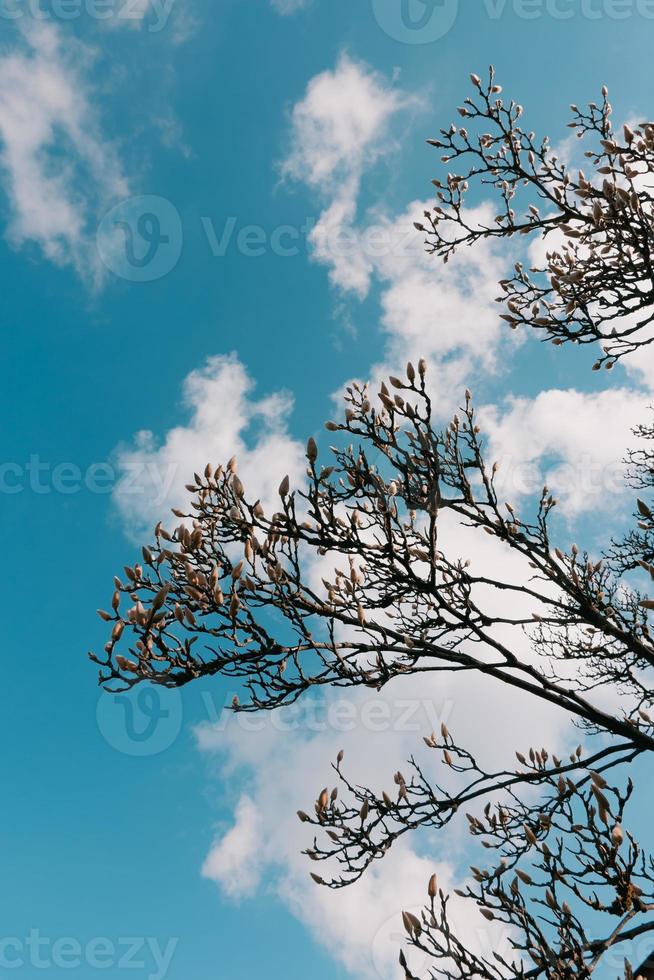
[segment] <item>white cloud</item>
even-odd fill
[[[287,425],[293,402],[287,393],[279,392],[257,400],[252,398],[254,383],[236,355],[209,357],[204,367],[189,374],[183,382],[183,402],[190,415],[189,423],[172,428],[159,443],[152,431],[144,430],[136,434],[133,445],[118,449],[117,462],[121,477],[114,491],[114,500],[128,532],[137,538],[149,534],[156,520],[167,518],[171,507],[186,503],[188,495],[184,488],[195,471],[201,472],[209,461],[215,466],[237,455],[239,474],[246,487],[255,486],[263,501],[272,501],[282,476],[287,472],[294,483],[299,481],[306,465],[303,447],[288,435]]]
[[[562,744],[563,720],[551,708],[529,702],[525,697],[469,674],[460,678],[424,675],[397,680],[380,694],[360,690],[332,692],[317,709],[286,709],[260,719],[261,731],[252,718],[241,728],[239,717],[213,728],[207,725],[198,730],[199,745],[204,751],[219,754],[224,785],[242,787],[233,828],[215,842],[204,866],[204,875],[213,879],[227,897],[256,897],[262,889],[271,890],[310,931],[318,943],[356,977],[389,980],[397,975],[397,958],[402,940],[401,910],[415,910],[425,900],[427,880],[435,871],[446,893],[466,880],[468,837],[464,819],[439,834],[413,833],[397,842],[383,861],[375,862],[359,882],[337,892],[315,886],[308,874],[317,868],[299,853],[312,842],[312,831],[297,821],[295,809],[309,809],[324,785],[335,784],[329,764],[341,747],[345,752],[345,768],[353,782],[393,793],[393,774],[398,768],[408,775],[407,760],[413,754],[430,773],[439,763],[421,741],[444,720],[459,741],[480,752],[496,766],[512,765],[514,748],[528,749],[529,732],[538,732],[538,742],[556,751]],[[486,929],[475,907],[463,902],[456,912],[457,926],[475,947],[497,948],[497,936]],[[420,976],[424,973],[419,962],[413,965]]]
[[[337,893],[316,888],[309,879],[306,861],[298,854],[310,839],[292,815],[297,806],[307,808],[329,778],[326,761],[344,747],[350,779],[380,790],[392,788],[392,774],[411,754],[424,752],[420,737],[436,727],[434,715],[444,719],[461,743],[490,760],[495,767],[510,766],[515,748],[526,749],[533,737],[556,753],[565,744],[569,725],[559,712],[477,675],[404,678],[378,696],[359,690],[345,693],[346,714],[331,710],[345,699],[332,694],[315,717],[328,721],[321,731],[301,714],[295,726],[263,720],[264,732],[245,732],[237,726],[199,729],[200,747],[221,753],[226,778],[240,774],[247,793],[247,808],[239,804],[234,829],[213,847],[212,855],[222,855],[233,838],[253,893],[265,881],[328,950],[357,977],[396,976],[400,909],[415,908],[430,872],[437,870],[446,888],[460,883],[465,844],[459,827],[433,838],[403,839],[353,887]],[[357,66],[317,77],[294,113],[295,148],[285,172],[315,189],[327,203],[313,237],[314,257],[328,266],[331,280],[340,290],[365,298],[374,283],[378,284],[385,342],[380,362],[370,368],[372,377],[400,369],[407,359],[426,356],[431,365],[431,387],[443,412],[453,410],[464,383],[497,370],[503,338],[514,338],[501,325],[494,302],[504,258],[496,249],[481,243],[444,267],[425,254],[412,224],[430,204],[414,201],[400,215],[378,217],[374,227],[357,219],[360,185],[366,167],[376,159],[359,148],[376,142],[379,126],[372,124],[358,140],[337,112],[351,89],[364,89],[376,105],[382,86],[377,77]],[[607,467],[622,456],[630,440],[630,428],[643,409],[644,396],[627,388],[593,394],[550,390],[533,399],[513,398],[483,411],[493,454],[522,460],[535,470],[546,464],[547,477],[555,485],[562,482],[564,466]],[[450,558],[470,558],[478,575],[485,568],[505,581],[524,581],[526,569],[493,538],[441,521],[440,542]],[[605,498],[604,488],[573,481],[565,499],[573,514]],[[472,943],[489,940],[469,908],[459,912],[461,928]],[[252,857],[241,844],[251,838],[252,806],[260,829],[253,851],[259,857],[259,876],[254,884],[250,869]],[[515,593],[485,597],[496,612],[519,616]],[[400,728],[397,707],[408,702],[416,708],[417,731]],[[527,639],[508,627],[512,648],[525,660],[534,658]],[[229,894],[230,881],[221,862],[211,877]],[[354,718],[349,731],[338,727],[335,718]],[[471,219],[493,220],[483,207]],[[369,721],[374,717],[388,720],[381,730]],[[392,113],[379,112],[385,130]],[[372,704],[382,716],[366,713]]]
[[[467,878],[468,846],[467,822],[462,818],[444,832],[410,834],[398,841],[383,861],[375,862],[359,882],[337,893],[314,885],[308,872],[317,868],[299,853],[312,842],[313,830],[297,822],[296,809],[309,810],[323,787],[336,783],[329,765],[339,749],[344,749],[346,775],[355,784],[393,793],[393,773],[398,769],[409,775],[407,760],[414,755],[426,773],[438,769],[439,783],[453,786],[453,776],[425,746],[422,739],[445,722],[455,738],[492,769],[513,768],[515,749],[527,750],[533,739],[559,753],[572,733],[562,713],[481,675],[425,674],[396,679],[379,694],[363,688],[324,691],[280,711],[253,716],[223,714],[196,729],[199,748],[219,758],[222,781],[237,796],[233,826],[215,841],[204,864],[203,875],[213,879],[227,897],[256,899],[262,890],[272,891],[311,932],[317,942],[357,977],[390,979],[396,975],[399,947],[402,942],[401,910],[415,911],[424,900],[427,881],[435,871],[446,893]],[[441,529],[441,542],[451,559],[471,557],[475,574],[492,572],[507,581],[521,582],[526,574],[524,560],[495,539],[446,518]],[[505,938],[486,928],[471,903],[455,904],[455,923],[471,944],[489,953]],[[484,598],[498,615],[531,615],[534,600],[500,592]],[[510,630],[512,648],[527,661],[534,658],[523,631]],[[307,571],[313,581],[322,572],[318,562]],[[413,964],[418,975],[425,974],[420,962]]]
[[[464,387],[481,388],[485,400],[493,393],[488,381],[506,372],[510,350],[525,340],[523,332],[511,333],[498,315],[497,282],[505,274],[510,255],[505,243],[478,242],[474,248],[461,249],[447,265],[425,252],[424,236],[413,227],[433,205],[433,200],[413,201],[400,214],[391,215],[381,202],[363,216],[358,215],[362,178],[378,157],[364,149],[370,143],[395,148],[389,122],[412,101],[405,94],[399,102],[382,78],[364,66],[344,63],[333,72],[320,75],[309,84],[306,95],[294,110],[294,146],[284,171],[316,192],[327,204],[311,237],[314,259],[327,266],[331,282],[341,291],[362,300],[377,286],[384,342],[381,354],[368,372],[374,386],[390,373],[400,374],[407,361],[425,357],[429,366],[429,384],[437,414],[448,418],[461,402]],[[648,396],[636,387],[590,394],[552,389],[532,398],[512,398],[480,411],[490,427],[492,451],[510,465],[501,471],[510,494],[538,492],[545,479],[562,496],[570,517],[592,507],[614,507],[624,487],[621,461],[633,439],[630,429],[643,418]],[[369,124],[360,140],[352,139],[352,127],[341,119],[340,106],[349,101],[378,108],[359,113]],[[546,250],[560,245],[559,232],[530,244],[529,261],[542,265]],[[468,213],[468,225],[493,225],[493,211],[489,204],[482,204]],[[632,378],[651,392],[643,357],[627,366]],[[367,97],[357,99],[353,92],[365,92]],[[511,259],[515,261],[515,246],[511,244]]]
[[[311,79],[304,96],[292,109],[292,129],[290,150],[282,166],[284,176],[310,186],[326,203],[326,208],[309,239],[315,248],[315,259],[330,265],[330,275],[334,283],[363,297],[368,291],[371,271],[370,264],[359,248],[347,248],[347,254],[341,255],[332,240],[340,231],[353,229],[362,175],[395,146],[390,134],[390,122],[399,110],[417,106],[418,99],[410,98],[369,67],[342,55],[333,71],[326,71]]]
[[[92,237],[94,224],[110,202],[127,195],[128,186],[113,146],[102,137],[86,76],[91,55],[88,49],[68,35],[64,44],[61,32],[51,24],[36,21],[25,23],[18,47],[0,56],[0,167],[9,204],[10,222],[6,234],[15,248],[30,243],[37,244],[48,259],[59,265],[72,265],[81,275],[97,280],[100,276]]]
[[[394,769],[404,769],[409,755],[424,756],[422,737],[445,719],[460,743],[492,760],[493,766],[512,765],[514,748],[527,748],[532,737],[556,752],[566,740],[567,721],[551,708],[479,676],[401,678],[378,695],[366,690],[333,692],[312,711],[316,698],[295,709],[198,729],[200,748],[219,753],[224,781],[234,795],[233,825],[215,840],[202,869],[230,898],[244,900],[270,887],[322,945],[356,977],[395,977],[398,943],[389,933],[401,933],[399,911],[420,903],[430,873],[437,871],[445,888],[460,884],[467,840],[459,826],[438,837],[404,838],[352,888],[337,892],[317,888],[309,879],[307,861],[299,853],[312,834],[295,820],[295,809],[309,807],[330,776],[328,761],[343,747],[351,780],[390,791]],[[442,413],[451,413],[464,386],[499,370],[502,346],[516,339],[501,326],[494,301],[505,258],[487,243],[465,251],[444,267],[426,255],[413,223],[430,202],[414,201],[397,215],[380,208],[373,224],[358,214],[362,176],[393,146],[390,121],[413,101],[374,72],[344,56],[335,69],[314,77],[292,114],[292,145],[282,173],[314,190],[325,208],[313,236],[314,258],[327,266],[334,286],[361,299],[378,285],[384,343],[370,374],[397,373],[407,359],[429,358],[431,387]],[[139,433],[133,446],[118,455],[125,475],[115,501],[133,531],[182,499],[181,487],[192,471],[238,454],[244,483],[263,497],[273,494],[284,471],[299,480],[304,469],[303,450],[286,432],[291,399],[279,393],[257,402],[252,397],[252,382],[235,356],[212,359],[185,381],[185,402],[192,415],[188,424],[170,430],[159,445],[151,432]],[[494,455],[514,454],[558,482],[563,464],[578,463],[584,447],[593,444],[594,459],[606,466],[624,453],[631,426],[643,408],[643,396],[626,388],[590,395],[574,391],[546,391],[534,399],[510,398],[483,411]],[[456,526],[443,526],[440,541],[451,560],[458,554],[510,581],[525,579],[517,560],[493,539]],[[474,944],[491,942],[475,912],[467,907],[459,914],[463,929]],[[495,609],[518,615],[514,593],[494,597]],[[567,496],[574,514],[588,502],[578,485]],[[141,497],[128,494],[129,475],[138,472]],[[522,633],[517,652],[526,659],[534,656]],[[597,447],[598,418],[602,419],[602,445]],[[336,231],[347,233],[350,242],[336,241]],[[483,206],[475,217],[491,220]]]
[[[382,861],[376,861],[357,884],[336,892],[314,886],[308,871],[326,872],[301,856],[301,850],[312,845],[313,830],[297,822],[295,809],[309,809],[323,787],[336,784],[330,764],[339,749],[345,749],[345,771],[351,783],[393,793],[393,774],[398,768],[408,775],[407,759],[414,755],[423,770],[445,787],[452,787],[455,778],[423,744],[422,738],[445,722],[458,743],[468,747],[491,771],[514,770],[514,751],[543,746],[562,757],[578,740],[578,732],[559,710],[482,675],[467,673],[397,678],[379,694],[359,688],[320,692],[282,711],[251,716],[224,714],[196,729],[199,748],[219,758],[221,783],[237,798],[233,827],[216,839],[202,871],[229,897],[256,901],[263,892],[275,894],[327,952],[360,980],[390,980],[397,975],[397,955],[404,938],[400,910],[419,911],[429,876],[435,871],[445,892],[464,885],[473,856],[464,815],[444,831],[411,833],[398,841]],[[458,523],[445,511],[439,529],[439,543],[451,561],[471,559],[471,573],[518,585],[529,576],[526,560],[493,537]],[[486,927],[473,904],[454,900],[452,905],[456,930],[472,948],[489,956],[496,951],[509,952],[507,934]],[[492,614],[509,618],[528,617],[537,610],[531,597],[479,586],[474,601]],[[496,634],[525,664],[537,658],[521,629],[504,625]],[[617,710],[614,700],[598,691],[593,697],[607,710]],[[426,975],[428,963],[417,960],[410,965],[417,976]],[[318,561],[308,571],[312,583],[321,575]]]
[[[624,460],[627,451],[636,441],[632,431],[635,425],[647,420],[651,394],[623,387],[617,387],[600,392],[586,393],[575,390],[547,389],[531,399],[509,397],[501,407],[491,406],[483,409],[481,415],[483,426],[490,436],[489,457],[500,462],[498,484],[506,496],[537,495],[545,482],[562,502],[567,518],[574,518],[584,511],[617,507],[624,501]]]
[[[212,848],[204,863],[202,870],[203,876],[220,883],[226,895],[231,898],[240,898],[253,895],[261,879],[261,865],[258,852],[258,844],[263,828],[255,805],[248,795],[243,795],[239,801],[234,813],[234,825]]]
[[[386,341],[380,361],[370,369],[375,380],[392,369],[394,373],[410,358],[427,357],[433,370],[433,386],[442,407],[449,406],[476,373],[496,370],[502,337],[509,341],[496,312],[497,281],[504,272],[500,250],[484,242],[460,254],[446,266],[425,253],[424,236],[413,227],[434,202],[416,200],[394,216],[381,201],[366,215],[358,215],[362,178],[383,155],[398,148],[390,126],[401,111],[414,110],[420,101],[394,88],[385,78],[368,67],[342,57],[334,71],[325,72],[312,79],[302,100],[293,109],[292,147],[283,168],[284,175],[313,189],[326,206],[310,236],[313,259],[328,267],[330,280],[339,290],[364,300],[375,284],[380,290],[381,321]],[[492,214],[486,205],[471,215],[471,221],[492,223]]]
[[[386,150],[389,120],[407,100],[404,95],[387,84],[383,76],[343,55],[333,71],[325,71],[311,79],[303,99],[292,109],[292,131],[291,148],[282,168],[284,174],[318,188],[335,190],[345,175],[357,176]]]
[[[497,292],[497,282],[506,268],[502,253],[492,244],[481,242],[473,249],[467,249],[448,264],[443,264],[425,251],[423,237],[413,228],[413,221],[421,219],[430,202],[414,201],[402,213],[384,222],[393,246],[373,259],[374,274],[380,285],[381,323],[386,339],[382,359],[371,368],[371,376],[376,379],[400,372],[409,359],[416,363],[421,356],[428,362],[430,389],[438,412],[449,416],[460,403],[464,388],[475,383],[481,375],[485,380],[505,365],[502,352],[520,339],[503,329],[494,299]],[[493,216],[486,205],[474,210],[469,217],[472,223],[489,221]],[[395,247],[402,241],[405,247]]]

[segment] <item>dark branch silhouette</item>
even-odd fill
[[[471,834],[491,858],[487,868],[472,868],[474,883],[460,892],[486,919],[508,929],[514,955],[484,957],[472,951],[450,926],[447,897],[432,878],[423,915],[404,914],[407,942],[429,956],[431,977],[448,978],[589,978],[606,956],[654,930],[654,863],[627,828],[625,811],[633,789],[622,770],[654,749],[653,685],[654,645],[650,624],[654,573],[654,515],[645,497],[654,485],[653,428],[645,424],[635,431],[640,445],[629,456],[626,478],[635,493],[633,529],[620,541],[608,541],[604,559],[551,540],[551,514],[557,503],[547,487],[525,515],[497,495],[496,465],[487,459],[470,392],[448,426],[435,422],[423,360],[376,391],[354,384],[347,391],[344,420],[326,424],[335,442],[323,464],[315,440],[308,441],[306,482],[295,489],[283,478],[276,510],[269,514],[240,481],[235,460],[194,475],[187,510],[174,512],[180,523],[169,531],[159,524],[141,562],[116,579],[110,612],[99,612],[112,628],[103,654],[92,655],[107,690],[124,690],[145,682],[176,688],[212,674],[239,680],[243,693],[233,704],[234,711],[264,711],[291,704],[319,687],[364,687],[378,691],[397,677],[447,672],[477,674],[562,710],[583,733],[582,745],[564,759],[542,747],[517,747],[515,764],[488,770],[446,727],[423,738],[437,764],[427,773],[415,757],[393,777],[393,792],[378,792],[350,781],[340,752],[333,769],[338,786],[323,789],[301,820],[317,828],[309,854],[316,882],[337,889],[357,880],[403,836],[420,828],[439,829],[466,813]],[[575,130],[598,143],[588,154],[592,175],[572,178],[548,145],[520,129],[521,106],[502,103],[491,71],[487,86],[473,75],[476,96],[459,109],[467,128],[444,130],[437,143],[462,171],[436,183],[440,203],[426,217],[429,248],[447,261],[459,246],[518,233],[561,236],[540,273],[517,264],[514,278],[502,283],[510,326],[530,325],[555,342],[602,343],[597,363],[608,366],[652,341],[652,203],[646,178],[654,168],[654,123],[612,135],[608,98],[584,111],[573,107]],[[441,538],[444,521],[464,529],[474,557],[475,535],[486,535],[523,570],[518,582],[451,553]],[[476,178],[500,197],[501,208],[493,228],[468,224],[465,196]],[[518,194],[541,200],[518,217]],[[404,952],[400,960],[406,978],[413,976]],[[627,960],[622,977],[637,977]]]
[[[607,88],[602,89],[602,101],[583,110],[573,105],[571,127],[583,143],[589,171],[573,174],[546,138],[540,139],[522,127],[523,107],[514,101],[503,101],[491,67],[487,83],[472,74],[474,94],[458,109],[463,124],[441,130],[439,138],[428,141],[443,152],[442,161],[453,168],[446,178],[434,180],[439,204],[416,227],[428,233],[428,248],[447,261],[459,247],[486,239],[536,235],[551,243],[544,268],[528,268],[519,260],[512,277],[500,283],[507,312],[501,315],[514,328],[525,325],[540,331],[555,344],[601,342],[600,353],[595,366],[611,368],[620,357],[654,342],[654,200],[650,178],[654,167],[654,123],[644,122],[633,129],[625,125],[619,134],[613,132]],[[476,183],[494,196],[498,212],[490,227],[471,220],[465,199]]]

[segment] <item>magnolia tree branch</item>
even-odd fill
[[[365,388],[352,387],[345,422],[328,426],[357,443],[333,449],[330,466],[319,466],[315,442],[308,445],[307,487],[292,494],[286,478],[280,488],[280,510],[268,517],[258,501],[249,501],[234,462],[196,477],[190,511],[172,533],[158,526],[153,546],[144,549],[144,563],[125,569],[126,581],[117,580],[111,611],[100,614],[114,625],[104,656],[96,656],[104,685],[129,687],[144,680],[175,687],[206,674],[221,674],[242,679],[249,696],[240,709],[274,708],[290,702],[317,685],[382,687],[395,676],[436,671],[476,671],[562,708],[593,729],[610,733],[646,750],[654,746],[642,680],[654,662],[646,601],[601,561],[593,562],[574,545],[569,554],[551,546],[547,519],[556,502],[545,487],[533,520],[523,520],[510,504],[500,504],[495,489],[495,467],[487,465],[471,399],[443,432],[434,429],[423,363],[416,374],[410,364],[405,382],[393,377],[394,400],[384,385],[375,408]],[[516,584],[476,571],[467,559],[449,557],[438,548],[438,525],[448,513],[473,532],[484,532],[523,562],[527,580]],[[627,695],[621,717],[606,711],[592,696],[603,677],[606,685],[620,684]],[[512,593],[522,601],[510,618],[494,611],[493,593]],[[317,563],[324,571],[319,589],[311,583]],[[266,613],[273,608],[278,614],[274,627]],[[575,663],[574,673],[555,666]],[[533,655],[523,653],[526,636]],[[122,612],[123,597],[133,604]],[[128,642],[127,656],[117,652]]]
[[[516,262],[513,276],[500,283],[507,312],[501,315],[514,328],[524,325],[539,331],[554,344],[601,342],[600,354],[594,368],[612,368],[618,359],[654,342],[654,276],[652,254],[654,243],[654,200],[650,178],[654,169],[654,123],[645,121],[634,128],[624,124],[619,134],[613,132],[607,87],[602,88],[602,101],[581,109],[573,104],[571,126],[583,146],[588,172],[571,170],[552,147],[548,137],[540,139],[522,127],[523,107],[514,101],[505,102],[491,66],[487,82],[472,74],[474,94],[457,109],[463,123],[442,129],[438,138],[427,141],[442,152],[442,161],[452,168],[445,178],[436,178],[437,203],[416,226],[427,234],[427,249],[447,261],[461,247],[486,239],[503,239],[518,235],[543,237],[550,244],[544,267],[526,268],[522,259]],[[467,208],[467,199],[476,184],[496,202],[498,212],[490,224],[479,223]]]
[[[242,484],[235,459],[195,474],[176,527],[156,526],[153,541],[115,583],[110,608],[99,613],[112,630],[103,652],[90,655],[107,690],[127,690],[145,682],[172,688],[215,675],[239,681],[241,692],[232,705],[235,712],[269,710],[289,705],[320,687],[381,689],[399,677],[447,673],[473,675],[557,708],[589,737],[564,759],[542,746],[516,752],[516,762],[489,768],[445,728],[424,735],[429,762],[417,754],[378,791],[348,778],[340,752],[334,767],[337,786],[321,789],[311,810],[297,815],[317,830],[307,858],[316,863],[315,882],[336,889],[352,883],[409,831],[439,831],[464,812],[473,838],[493,860],[489,868],[477,867],[456,900],[471,902],[491,927],[504,929],[510,954],[472,948],[451,923],[449,898],[432,878],[423,916],[404,913],[408,944],[428,956],[434,978],[589,978],[605,958],[654,928],[653,861],[622,824],[632,785],[616,786],[620,770],[654,749],[652,600],[646,592],[654,576],[654,514],[644,497],[654,485],[653,429],[645,425],[635,432],[643,447],[630,453],[627,478],[634,491],[634,526],[621,542],[608,542],[604,559],[552,541],[551,516],[557,502],[547,487],[523,513],[501,498],[470,393],[446,427],[434,420],[424,360],[372,393],[366,384],[348,387],[344,419],[326,424],[335,441],[323,462],[314,438],[308,440],[306,479],[296,488],[284,477],[272,512]],[[582,112],[573,106],[575,129],[598,144],[587,152],[593,174],[573,179],[549,146],[520,128],[521,106],[502,103],[491,71],[487,85],[473,75],[476,95],[459,109],[467,129],[448,128],[437,142],[461,172],[436,183],[440,203],[426,214],[429,248],[447,260],[464,244],[521,233],[558,236],[543,271],[517,269],[502,285],[510,326],[532,325],[555,343],[602,341],[597,367],[647,345],[653,294],[650,254],[653,200],[642,177],[652,169],[654,124],[625,129],[619,142],[612,134],[608,98]],[[501,212],[489,227],[470,223],[464,199],[475,179],[500,196]],[[481,562],[479,540],[493,547],[494,561]],[[412,977],[409,948],[400,963],[407,979]],[[517,195],[527,195],[524,217],[517,214]],[[633,980],[633,967],[627,960],[621,976]]]
[[[424,738],[441,762],[443,778],[435,779],[414,756],[408,777],[395,772],[393,795],[352,784],[337,761],[338,788],[320,792],[312,814],[298,814],[326,834],[306,853],[336,873],[313,875],[316,882],[338,888],[355,881],[409,831],[444,828],[465,807],[486,802],[485,820],[499,797],[505,846],[528,822],[549,821],[548,828],[569,817],[572,795],[589,801],[605,782],[601,772],[629,763],[654,747],[650,678],[654,654],[648,619],[653,602],[631,588],[627,571],[582,553],[575,545],[566,553],[551,543],[548,520],[556,502],[545,487],[531,518],[521,517],[510,503],[500,503],[495,485],[496,467],[485,462],[482,436],[469,392],[460,412],[444,430],[434,427],[424,365],[408,365],[405,379],[392,377],[373,400],[366,387],[351,386],[344,421],[328,424],[336,439],[328,466],[321,466],[315,441],[307,443],[307,486],[292,492],[286,477],[279,487],[279,510],[268,516],[259,501],[249,499],[235,462],[194,475],[189,512],[178,512],[181,523],[171,532],[158,525],[153,544],[143,549],[143,563],[125,569],[125,581],[117,579],[110,612],[99,613],[113,628],[103,655],[95,656],[103,685],[120,690],[146,681],[172,687],[213,673],[240,680],[247,696],[232,705],[237,712],[270,709],[292,703],[318,686],[381,688],[397,676],[442,672],[474,672],[563,709],[580,726],[611,740],[586,758],[581,747],[565,761],[543,748],[517,754],[518,768],[487,771],[445,728]],[[504,874],[516,861],[501,864],[475,901],[488,913],[499,907],[500,921],[522,928],[526,943],[515,947],[523,972],[507,973],[509,961],[481,966],[446,927],[447,898],[411,939],[435,959],[470,969],[468,974],[443,969],[434,976],[539,976],[554,963],[583,976],[593,958],[622,941],[622,927],[609,943],[581,935],[575,918],[566,919],[565,941],[558,944],[514,890],[504,888]],[[472,534],[486,534],[523,565],[524,579],[510,582],[442,549],[439,534],[443,521],[452,519]],[[638,500],[639,534],[653,523],[648,504]],[[605,690],[620,691],[620,712],[606,710]],[[497,613],[497,596],[512,595],[512,615]],[[566,879],[579,902],[585,877]],[[471,833],[481,837],[487,827],[470,815]],[[530,972],[522,961],[537,947],[541,952]],[[641,558],[642,565],[654,578],[654,568]],[[621,797],[615,820],[622,820]]]
[[[471,867],[472,882],[456,894],[475,903],[486,921],[501,925],[509,939],[510,955],[489,949],[477,954],[458,938],[449,921],[449,901],[433,876],[428,885],[428,904],[420,916],[404,912],[403,919],[410,946],[430,956],[432,977],[444,978],[476,977],[491,980],[546,977],[555,980],[576,977],[590,978],[609,950],[618,955],[637,938],[653,930],[654,923],[649,916],[654,909],[654,864],[623,826],[624,811],[633,787],[629,784],[624,792],[610,786],[600,772],[594,771],[587,777],[576,782],[567,777],[547,778],[547,805],[538,813],[523,805],[486,807],[482,817],[468,816],[472,831],[495,856],[488,868]],[[400,960],[407,977],[412,977],[404,954]],[[595,922],[595,939],[589,933],[586,919]],[[633,977],[632,966],[626,961],[624,977]]]

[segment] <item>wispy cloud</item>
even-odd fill
[[[113,144],[103,137],[87,71],[94,55],[89,49],[67,35],[64,46],[61,33],[53,24],[31,21],[25,22],[14,49],[0,56],[0,168],[9,206],[8,240],[17,248],[30,244],[36,244],[49,260],[59,265],[72,265],[83,278],[97,282],[100,276],[92,235],[98,216],[110,201],[128,194],[128,184]]]

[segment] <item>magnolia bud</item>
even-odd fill
[[[307,449],[306,453],[307,457],[311,463],[315,462],[318,456],[318,450],[317,445],[313,437],[310,437],[307,444]]]

